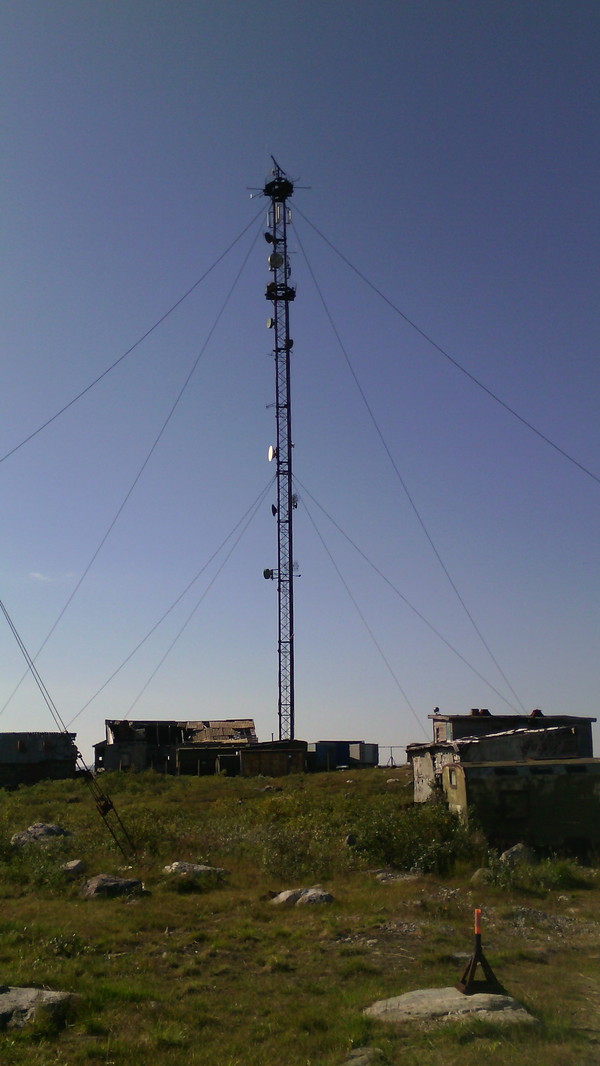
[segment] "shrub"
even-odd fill
[[[591,889],[594,884],[593,875],[581,867],[574,859],[556,857],[543,859],[535,866],[519,863],[513,866],[500,860],[496,853],[491,853],[488,864],[488,882],[497,887],[532,893],[544,893],[555,890]]]
[[[327,878],[347,868],[352,862],[352,856],[342,842],[346,832],[343,805],[339,806],[326,801],[316,805],[303,796],[295,794],[287,794],[271,800],[253,834],[253,844],[260,857],[262,867],[268,872],[278,876],[295,877]]]
[[[442,874],[449,872],[457,861],[467,857],[471,849],[469,833],[455,815],[451,814],[442,802],[435,801],[420,805],[399,809],[393,797],[383,797],[381,801],[368,805],[353,828],[357,838],[356,849],[372,862],[422,873],[434,872]]]

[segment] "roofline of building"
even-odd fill
[[[429,720],[449,722],[453,721],[476,720],[512,721],[516,719],[530,721],[554,722],[593,723],[597,721],[597,717],[590,717],[563,715],[534,715],[530,713],[518,714],[498,714],[489,712],[484,715],[475,715],[470,713],[462,714],[449,714],[433,713],[428,715]]]
[[[73,739],[77,736],[76,732],[56,731],[12,731],[10,732],[0,732],[0,737],[33,737],[37,736],[52,737],[68,737]]]
[[[460,762],[447,764],[443,769],[457,767],[469,770],[483,768],[541,768],[553,766],[596,765],[600,768],[600,758],[559,758],[539,760],[534,759],[478,762]]]
[[[209,726],[219,724],[245,723],[254,725],[254,719],[250,718],[211,719],[191,720],[153,719],[129,719],[106,719],[105,724],[119,723],[117,724],[125,723],[133,727],[151,725],[174,726],[180,727],[205,726]]]
[[[518,727],[514,729],[462,737],[444,741],[440,740],[429,742],[414,742],[406,746],[406,751],[429,750],[433,748],[452,748],[456,750],[460,747],[473,743],[480,743],[492,739],[511,737],[539,737],[540,731],[539,727],[528,728],[524,727]],[[569,730],[569,725],[551,725],[543,731],[548,734]]]

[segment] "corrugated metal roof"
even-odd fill
[[[76,736],[76,733],[68,733],[53,731],[16,731],[12,732],[1,732],[0,737],[17,737],[21,738],[32,737],[45,737],[49,738],[68,737],[73,740]]]

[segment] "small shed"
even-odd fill
[[[379,759],[379,749],[377,744],[351,740],[322,740],[308,745],[308,761],[309,769],[315,771],[326,771],[341,768],[353,769],[377,766]]]

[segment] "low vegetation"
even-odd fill
[[[465,830],[440,804],[412,808],[405,768],[291,777],[286,779],[170,778],[151,773],[106,775],[104,782],[139,850],[127,865],[100,821],[83,781],[49,782],[3,794],[0,809],[0,956],[3,983],[75,991],[79,998],[73,1015],[62,1029],[43,1016],[26,1029],[0,1032],[1,1066],[148,1066],[341,1066],[353,1047],[377,1046],[389,1064],[479,1064],[486,1055],[496,1064],[586,1066],[600,1062],[600,928],[595,919],[600,883],[596,870],[559,857],[509,871],[490,851],[480,834]],[[483,949],[506,988],[541,1020],[540,1026],[508,1029],[480,1022],[389,1027],[366,1018],[361,1010],[374,1001],[415,989],[455,984],[472,949],[473,907],[483,907]],[[88,875],[108,873],[142,878],[148,894],[111,900],[85,900],[60,870],[72,858],[84,859]],[[271,905],[274,892],[318,882],[334,896],[334,903],[285,909]],[[225,882],[203,886],[164,874],[163,867],[177,859],[227,868]],[[11,835],[38,821],[58,823],[72,833],[44,846],[10,847]],[[487,881],[474,887],[470,876],[480,866],[488,867]]]

